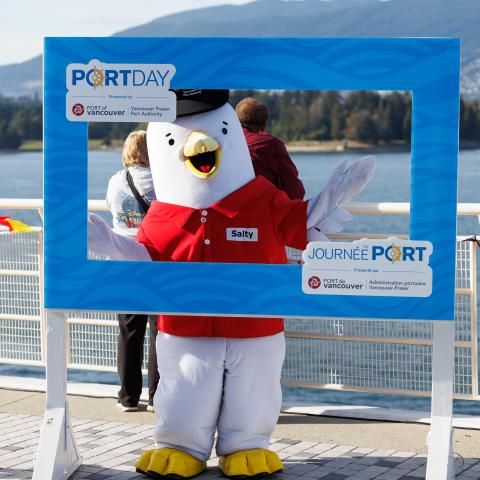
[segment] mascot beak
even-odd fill
[[[204,179],[211,178],[217,173],[221,160],[221,149],[219,143],[210,135],[204,131],[193,131],[189,136],[184,147],[183,151],[185,163],[194,176]]]

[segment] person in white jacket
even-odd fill
[[[113,227],[115,232],[128,237],[136,237],[139,225],[146,213],[132,191],[127,178],[129,173],[138,193],[148,205],[155,199],[154,189],[150,167],[146,141],[146,131],[140,130],[130,133],[124,144],[122,155],[122,160],[124,168],[111,177],[108,186],[106,200],[113,217]]]
[[[138,227],[146,213],[150,204],[155,198],[154,188],[149,163],[145,130],[131,132],[124,143],[122,155],[124,168],[111,177],[108,185],[106,202],[113,216],[113,226],[115,232],[124,236],[133,238],[137,235]],[[155,343],[157,334],[156,317],[146,315],[129,313],[118,315],[119,327],[117,358],[117,366],[120,379],[120,389],[118,393],[118,406],[124,411],[137,411],[142,388],[142,379],[143,347],[147,321],[150,327],[150,338],[148,362],[148,377],[149,399],[147,409],[153,412],[153,399],[159,379],[156,357]]]

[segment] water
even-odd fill
[[[42,154],[38,152],[0,154],[0,167],[2,174],[0,185],[0,198],[42,198]],[[357,201],[409,202],[410,164],[410,153],[377,153],[378,165],[374,179],[365,191],[360,194]],[[308,196],[320,190],[327,180],[334,166],[345,158],[352,160],[362,155],[355,153],[324,153],[320,154],[297,154],[292,156],[300,172],[300,176],[304,182]],[[89,199],[104,199],[108,180],[121,166],[121,152],[116,150],[90,152],[89,161]],[[459,202],[478,202],[480,198],[479,190],[480,182],[480,149],[460,152],[459,165]],[[408,231],[408,219],[404,216],[359,216],[349,223],[346,231],[354,232],[367,231],[381,233],[400,233]],[[459,234],[480,234],[479,223],[475,217],[459,219]],[[24,211],[4,211],[2,214],[15,216],[32,225],[41,225],[40,217],[36,212]]]
[[[42,154],[38,152],[0,154],[0,166],[2,174],[0,197],[7,198],[42,198]],[[410,153],[379,153],[377,170],[374,179],[365,191],[360,194],[356,201],[371,201],[408,202],[410,197],[409,187],[410,181]],[[429,399],[400,396],[382,395],[291,388],[285,388],[283,397],[288,401],[303,401],[382,406],[396,408],[429,410]],[[308,196],[320,190],[327,180],[334,166],[345,158],[352,160],[362,155],[355,153],[324,153],[320,154],[297,154],[292,156],[298,168]],[[89,157],[89,191],[88,195],[90,199],[104,199],[109,177],[121,168],[121,152],[117,150],[91,151]],[[461,151],[459,161],[459,202],[480,202],[480,150]],[[391,233],[391,234],[408,232],[408,217],[399,215],[383,216],[358,215],[346,227],[346,232]],[[117,383],[116,374],[71,371],[68,376],[71,381]],[[43,368],[0,366],[0,374],[8,374],[40,377],[44,375]],[[458,226],[459,234],[480,235],[479,221],[474,217],[460,219]],[[40,217],[36,212],[24,211],[2,211],[0,215],[11,215],[32,225],[41,225]],[[480,402],[455,401],[455,413],[480,415]],[[109,220],[110,215],[106,213],[105,218]]]

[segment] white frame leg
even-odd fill
[[[455,478],[455,469],[452,445],[453,439],[452,419],[453,409],[454,350],[455,326],[454,321],[434,321],[434,330],[432,364],[432,384],[431,425],[428,442],[428,455],[426,480],[451,480]]]
[[[32,480],[66,480],[72,475],[82,462],[78,447],[76,443],[69,415],[67,396],[66,339],[66,321],[62,311],[46,310],[46,378],[47,382],[46,409],[41,429],[40,442],[36,458]]]

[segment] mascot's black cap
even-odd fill
[[[229,90],[204,90],[172,89],[177,98],[176,107],[177,111],[176,114],[177,118],[207,112],[221,107],[227,103],[229,99]]]

